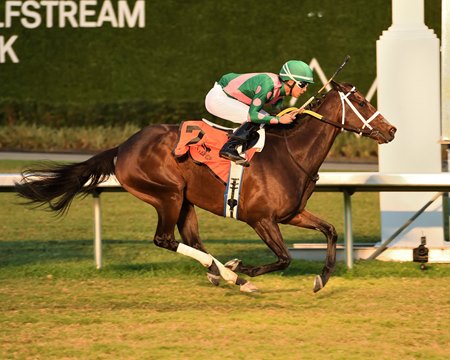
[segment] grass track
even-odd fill
[[[4,358],[89,359],[229,359],[368,359],[447,359],[450,355],[449,345],[450,341],[448,313],[450,302],[442,293],[450,289],[442,286],[446,279],[409,277],[355,278],[335,277],[324,291],[316,295],[312,295],[310,277],[269,275],[258,279],[257,283],[264,290],[258,295],[244,295],[229,286],[211,288],[204,278],[190,274],[146,277],[137,276],[111,279],[87,278],[83,280],[34,278],[24,278],[19,281],[2,279],[0,320],[2,324],[0,357]]]
[[[312,280],[324,264],[316,262],[294,261],[286,271],[262,276],[252,280],[262,289],[259,294],[242,295],[235,286],[223,284],[216,289],[207,283],[204,268],[191,260],[155,247],[150,241],[156,224],[155,211],[127,194],[102,194],[105,268],[100,271],[94,269],[92,237],[92,199],[77,200],[66,218],[56,219],[44,212],[18,207],[14,194],[0,194],[0,359],[11,359],[306,359],[448,359],[450,355],[450,265],[433,265],[424,273],[413,263],[356,262],[354,269],[349,272],[341,262],[326,288],[317,294],[312,294]],[[199,211],[202,238],[210,251],[223,262],[236,256],[251,264],[273,261],[271,254],[248,226]],[[375,194],[354,195],[355,236],[357,241],[378,241],[377,199]],[[342,200],[339,194],[318,193],[312,197],[309,208],[335,224],[342,239]],[[320,234],[285,226],[282,230],[288,243],[300,241],[324,241]],[[10,162],[6,168],[14,173],[20,164]]]

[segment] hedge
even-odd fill
[[[78,104],[70,103],[56,104],[44,103],[33,100],[0,99],[0,126],[31,124],[37,124],[49,127],[92,126],[121,126],[126,123],[135,125],[139,127],[143,127],[149,124],[164,123],[177,123],[190,119],[199,119],[205,116],[212,119],[212,116],[207,114],[203,104],[186,101],[172,102],[163,100],[157,101],[121,101],[113,103]]]

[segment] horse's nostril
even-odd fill
[[[393,127],[389,130],[389,134],[393,137],[395,134],[397,130],[395,127]]]

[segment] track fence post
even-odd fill
[[[94,253],[96,266],[97,270],[102,268],[102,250],[101,227],[101,212],[100,191],[95,190],[92,195],[93,195],[94,211]]]
[[[348,269],[353,269],[353,243],[352,220],[352,215],[351,196],[354,192],[347,190],[343,190],[344,200],[344,241],[346,264]]]

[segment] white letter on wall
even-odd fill
[[[67,19],[71,26],[75,28],[79,27],[78,26],[75,16],[77,12],[78,8],[77,4],[75,1],[71,1],[65,0],[67,1],[60,1],[59,6],[59,27],[63,28],[65,27],[66,19]]]
[[[12,18],[15,17],[20,17],[21,13],[17,10],[14,10],[13,7],[21,7],[22,3],[21,1],[6,1],[5,4],[5,27],[7,28],[11,28],[12,24]]]
[[[59,1],[55,0],[42,0],[40,4],[41,4],[41,6],[46,8],[46,27],[48,28],[52,28],[53,26],[53,8],[59,5]]]
[[[104,2],[99,15],[97,22],[97,27],[102,27],[105,22],[110,22],[112,27],[114,27],[114,28],[118,27],[117,20],[113,7],[110,0],[109,0],[104,1]]]
[[[145,1],[141,0],[136,1],[132,14],[127,1],[123,0],[118,0],[118,7],[119,27],[122,28],[127,26],[131,28],[135,27],[137,22],[139,28],[145,28]]]
[[[11,59],[13,63],[19,63],[19,60],[12,47],[13,43],[17,40],[18,36],[14,35],[10,37],[6,43],[5,40],[4,36],[0,36],[0,63],[5,63],[6,59],[6,54],[8,54]]]
[[[94,21],[89,21],[88,22],[87,17],[91,17],[96,15],[96,13],[95,9],[89,9],[86,7],[91,6],[96,6],[97,2],[96,0],[82,0],[84,1],[80,1],[79,18],[79,23],[80,27],[85,28],[95,28],[98,24]]]
[[[30,29],[34,29],[40,26],[42,22],[42,19],[40,13],[35,10],[40,10],[40,5],[37,1],[33,0],[31,0],[23,3],[22,10],[23,15],[26,17],[21,19],[21,24],[26,28]],[[31,21],[27,18],[30,18],[34,19],[34,21]],[[34,10],[30,9],[30,7],[35,9]]]

